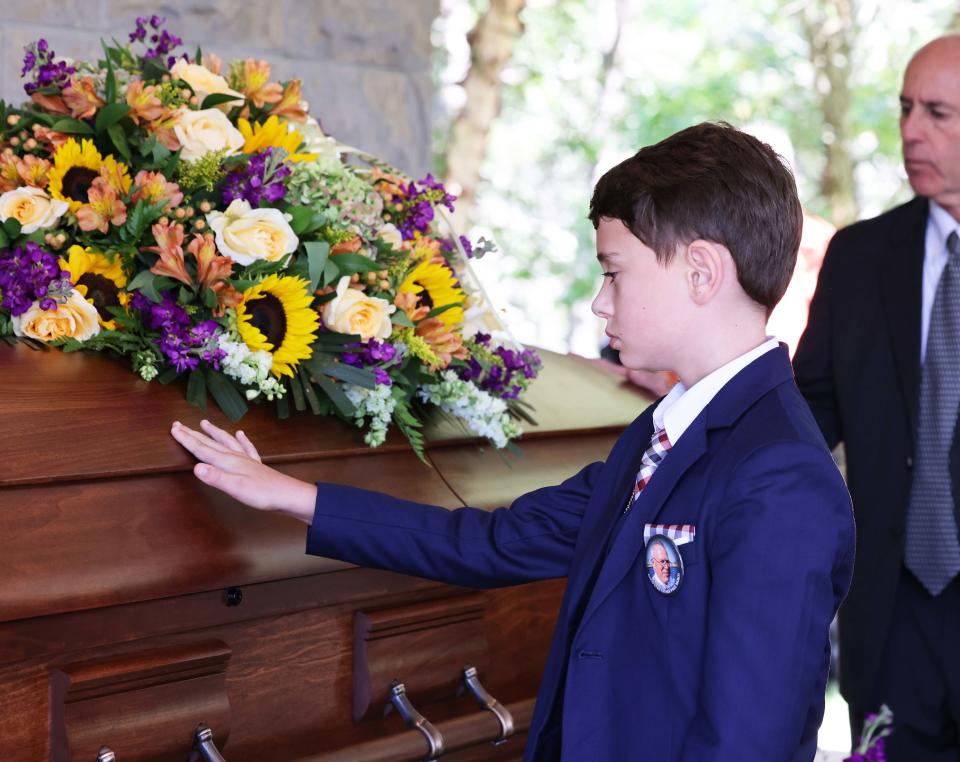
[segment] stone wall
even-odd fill
[[[184,49],[192,54],[198,46],[225,59],[252,57],[265,59],[273,66],[272,79],[301,78],[312,115],[319,119],[325,130],[343,142],[369,151],[415,176],[422,176],[430,167],[430,25],[438,11],[438,0],[173,0],[151,3],[140,0],[1,0],[0,11],[0,60],[3,64],[0,97],[16,104],[25,98],[19,78],[24,46],[40,37],[46,38],[59,56],[89,59],[99,57],[101,36],[125,41],[139,15],[159,14],[166,17],[168,30],[184,39]]]

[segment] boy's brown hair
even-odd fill
[[[748,296],[771,312],[783,295],[794,271],[802,226],[802,213],[793,176],[781,158],[767,144],[722,122],[697,124],[646,148],[606,172],[597,183],[591,200],[589,217],[596,228],[602,218],[620,219],[640,241],[653,250],[661,263],[670,262],[679,246],[700,238],[721,244],[729,250],[736,265],[739,283]]]

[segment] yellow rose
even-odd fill
[[[68,337],[84,341],[100,333],[100,328],[97,309],[77,291],[72,289],[65,304],[58,304],[56,309],[46,310],[41,309],[39,302],[35,302],[25,313],[12,318],[14,333],[18,336],[24,336],[46,342]]]
[[[217,249],[243,267],[259,260],[275,262],[296,250],[299,242],[282,211],[272,208],[252,208],[247,200],[235,199],[224,212],[214,211],[206,216],[210,229],[214,231]]]
[[[397,250],[402,249],[403,243],[403,239],[402,235],[396,226],[390,223],[387,223],[378,230],[377,237],[389,244],[393,248]]]
[[[382,340],[388,338],[392,331],[392,324],[389,316],[396,310],[395,306],[383,298],[370,297],[358,290],[349,288],[350,277],[345,276],[340,279],[336,290],[337,296],[322,306],[322,315],[325,326],[335,331],[346,334],[359,334],[364,342],[372,338]]]
[[[236,96],[237,101],[228,101],[217,108],[228,109],[240,104],[245,99],[244,95],[230,88],[226,80],[221,76],[212,72],[202,65],[189,63],[179,58],[170,70],[172,77],[182,80],[188,84],[199,98],[199,106],[207,95],[218,93],[222,93]]]
[[[55,225],[59,219],[69,208],[69,204],[64,201],[50,198],[44,190],[34,187],[20,187],[0,195],[0,221],[5,221],[12,218],[17,220],[21,225],[23,234],[30,234],[41,228],[49,228]]]
[[[238,154],[244,143],[243,136],[222,112],[214,108],[195,111],[188,109],[181,109],[177,112],[173,130],[182,147],[181,158],[188,162],[196,161],[209,152],[226,150],[228,155]]]

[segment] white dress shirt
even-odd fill
[[[938,283],[948,259],[946,241],[950,233],[957,229],[960,225],[946,210],[931,199],[926,229],[922,284],[921,342],[920,353],[921,364],[924,362],[932,307]]]
[[[656,430],[665,429],[671,446],[675,446],[683,433],[720,390],[738,373],[757,358],[778,347],[777,338],[769,337],[764,343],[730,361],[706,376],[688,390],[680,381],[668,393],[653,412],[653,422]]]

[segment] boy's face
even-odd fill
[[[674,365],[673,356],[682,345],[683,307],[688,301],[681,256],[674,256],[668,265],[658,264],[654,251],[645,245],[618,219],[602,218],[597,229],[597,255],[604,273],[601,288],[592,305],[593,313],[606,320],[605,330],[613,349],[619,350],[621,363],[628,368],[654,371],[671,369]]]

